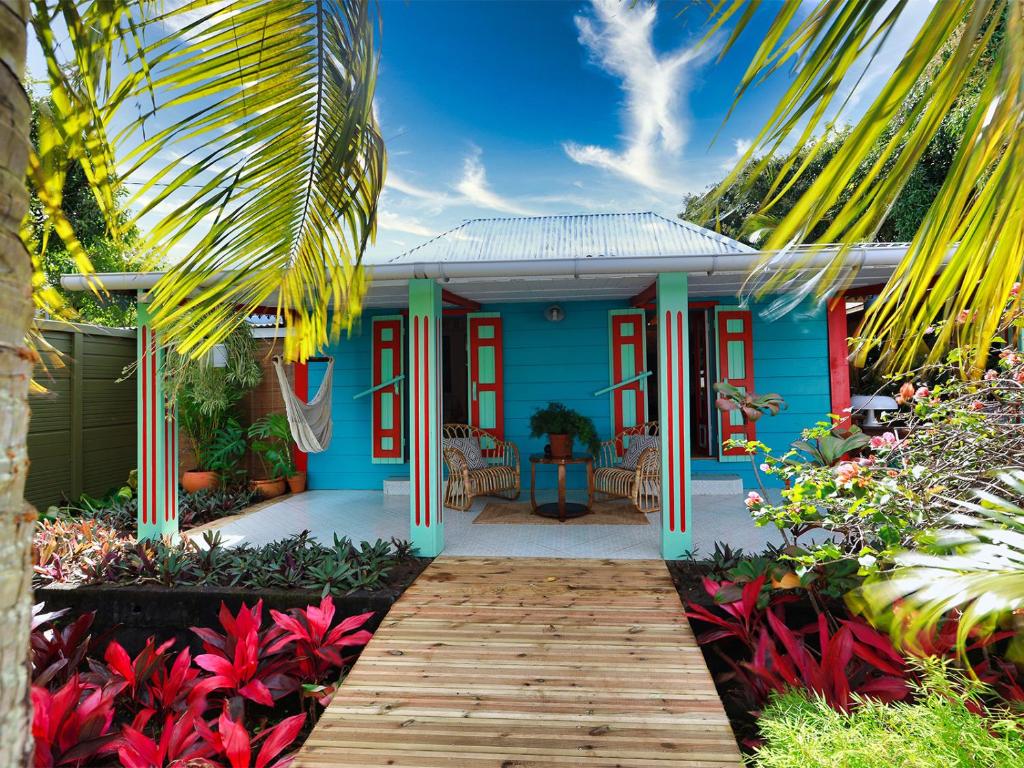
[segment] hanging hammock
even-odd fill
[[[322,381],[314,398],[307,403],[302,401],[294,392],[287,378],[283,362],[280,357],[275,356],[273,362],[284,400],[287,417],[294,440],[299,449],[307,453],[321,453],[328,447],[331,441],[333,424],[331,416],[331,396],[334,360],[330,358]]]

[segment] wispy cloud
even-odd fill
[[[382,229],[403,232],[423,237],[433,237],[437,232],[416,218],[389,211],[381,210],[378,216],[378,226]]]
[[[730,171],[744,156],[748,152],[752,145],[752,140],[745,138],[737,138],[733,140],[734,153],[721,162],[720,168],[724,171]]]
[[[535,215],[534,211],[498,194],[491,189],[487,181],[485,169],[481,159],[482,153],[479,148],[475,148],[464,160],[463,173],[461,180],[456,184],[456,188],[467,202],[476,206],[509,214],[526,216]]]
[[[592,0],[590,14],[580,14],[575,19],[581,44],[586,47],[595,63],[608,73],[621,78],[624,94],[625,147],[620,151],[596,145],[583,145],[569,140],[562,145],[569,157],[577,163],[602,168],[650,189],[660,191],[678,191],[679,185],[664,176],[664,158],[677,159],[687,141],[686,125],[680,106],[680,96],[686,92],[690,72],[705,56],[707,49],[693,45],[660,55],[653,42],[653,31],[657,18],[657,8],[654,4],[633,7],[615,0]]]
[[[415,183],[398,174],[389,170],[386,182],[386,188],[420,201],[428,208],[438,213],[448,208],[459,206],[467,206],[517,215],[536,215],[530,208],[493,190],[489,184],[480,148],[474,146],[463,162],[462,174],[452,186],[456,194],[440,189],[434,189]]]

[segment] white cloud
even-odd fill
[[[720,166],[723,171],[731,171],[736,164],[744,157],[751,147],[753,143],[751,139],[743,138],[737,138],[733,140],[734,152],[722,162]]]
[[[454,194],[441,190],[428,188],[411,181],[389,170],[385,184],[385,188],[422,202],[426,208],[437,214],[448,208],[459,206],[466,206],[518,215],[537,215],[534,211],[514,200],[498,194],[489,186],[482,158],[482,151],[477,147],[473,147],[470,153],[464,158],[462,175],[452,187],[459,194]]]
[[[378,216],[378,226],[382,229],[403,232],[423,237],[432,237],[438,233],[426,225],[419,220],[413,217],[408,217],[394,212],[381,210]]]
[[[620,151],[599,146],[567,141],[562,145],[569,157],[577,163],[602,168],[650,189],[665,192],[679,191],[679,185],[665,176],[666,159],[671,162],[679,157],[688,139],[679,99],[687,90],[689,73],[705,56],[709,50],[696,45],[686,46],[663,55],[655,49],[652,33],[657,17],[657,8],[654,4],[633,7],[615,0],[592,0],[592,15],[580,15],[575,18],[581,44],[587,48],[596,64],[608,73],[621,78],[624,94],[625,147]]]
[[[467,202],[476,206],[510,214],[524,216],[537,215],[533,211],[495,193],[490,187],[487,181],[485,169],[481,160],[482,153],[479,148],[475,148],[464,160],[463,175],[460,181],[456,184],[456,188]]]

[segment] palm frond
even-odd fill
[[[136,98],[154,100],[151,109],[115,138],[125,149],[122,178],[142,181],[129,205],[141,217],[171,208],[144,238],[142,246],[160,255],[183,254],[151,293],[157,327],[185,353],[204,353],[260,306],[273,305],[291,321],[284,352],[288,358],[303,359],[320,349],[358,317],[366,286],[359,259],[374,234],[377,204],[385,172],[385,151],[372,108],[378,59],[369,0],[237,0],[233,2],[191,3],[145,22],[141,55],[149,64],[149,80],[131,83]]]
[[[759,293],[790,291],[794,303],[809,293],[823,299],[844,288],[857,270],[847,259],[852,245],[873,239],[925,151],[987,55],[992,56],[977,104],[967,117],[967,130],[942,188],[930,208],[903,261],[878,300],[869,306],[858,352],[862,362],[869,348],[881,347],[883,363],[892,370],[906,367],[918,354],[924,330],[942,320],[961,319],[941,325],[930,356],[936,360],[953,340],[973,347],[973,367],[981,369],[1014,281],[1020,280],[1024,242],[1024,49],[1019,43],[1024,33],[1024,0],[950,0],[934,4],[927,19],[877,97],[851,129],[841,147],[793,207],[776,224],[763,247],[783,255],[765,258],[753,277]],[[777,156],[786,159],[763,201],[762,215],[771,215],[774,203],[812,166],[820,139],[839,127],[849,96],[843,90],[872,62],[892,31],[904,21],[910,0],[820,0],[806,18],[794,24],[793,3],[783,3],[738,87],[737,100],[752,86],[785,64],[795,67],[793,80],[744,157],[707,200],[712,207],[752,161],[751,179]],[[793,252],[828,215],[832,220],[816,242],[844,244],[824,268],[812,269],[811,262],[821,256],[817,248]],[[711,25],[739,16],[727,51],[753,16],[739,11],[743,5],[757,6],[756,0],[718,4]]]
[[[980,493],[978,502],[960,503],[965,513],[950,516],[948,527],[937,532],[934,545],[925,550],[907,552],[898,558],[897,567],[889,574],[863,586],[855,600],[873,619],[891,623],[893,636],[912,648],[923,632],[935,627],[953,611],[963,611],[958,628],[958,642],[962,650],[972,630],[1010,612],[1024,607],[1024,509],[1010,501],[990,493]],[[1001,478],[1007,489],[1018,498],[1024,497],[1024,472],[1005,473]]]

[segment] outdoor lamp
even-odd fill
[[[863,426],[871,428],[884,426],[876,417],[879,411],[897,411],[898,403],[892,397],[881,395],[851,395],[851,407],[853,412],[864,412]]]
[[[545,313],[545,318],[550,322],[560,322],[565,318],[565,313],[562,307],[556,304],[557,305],[552,305],[546,308]]]

